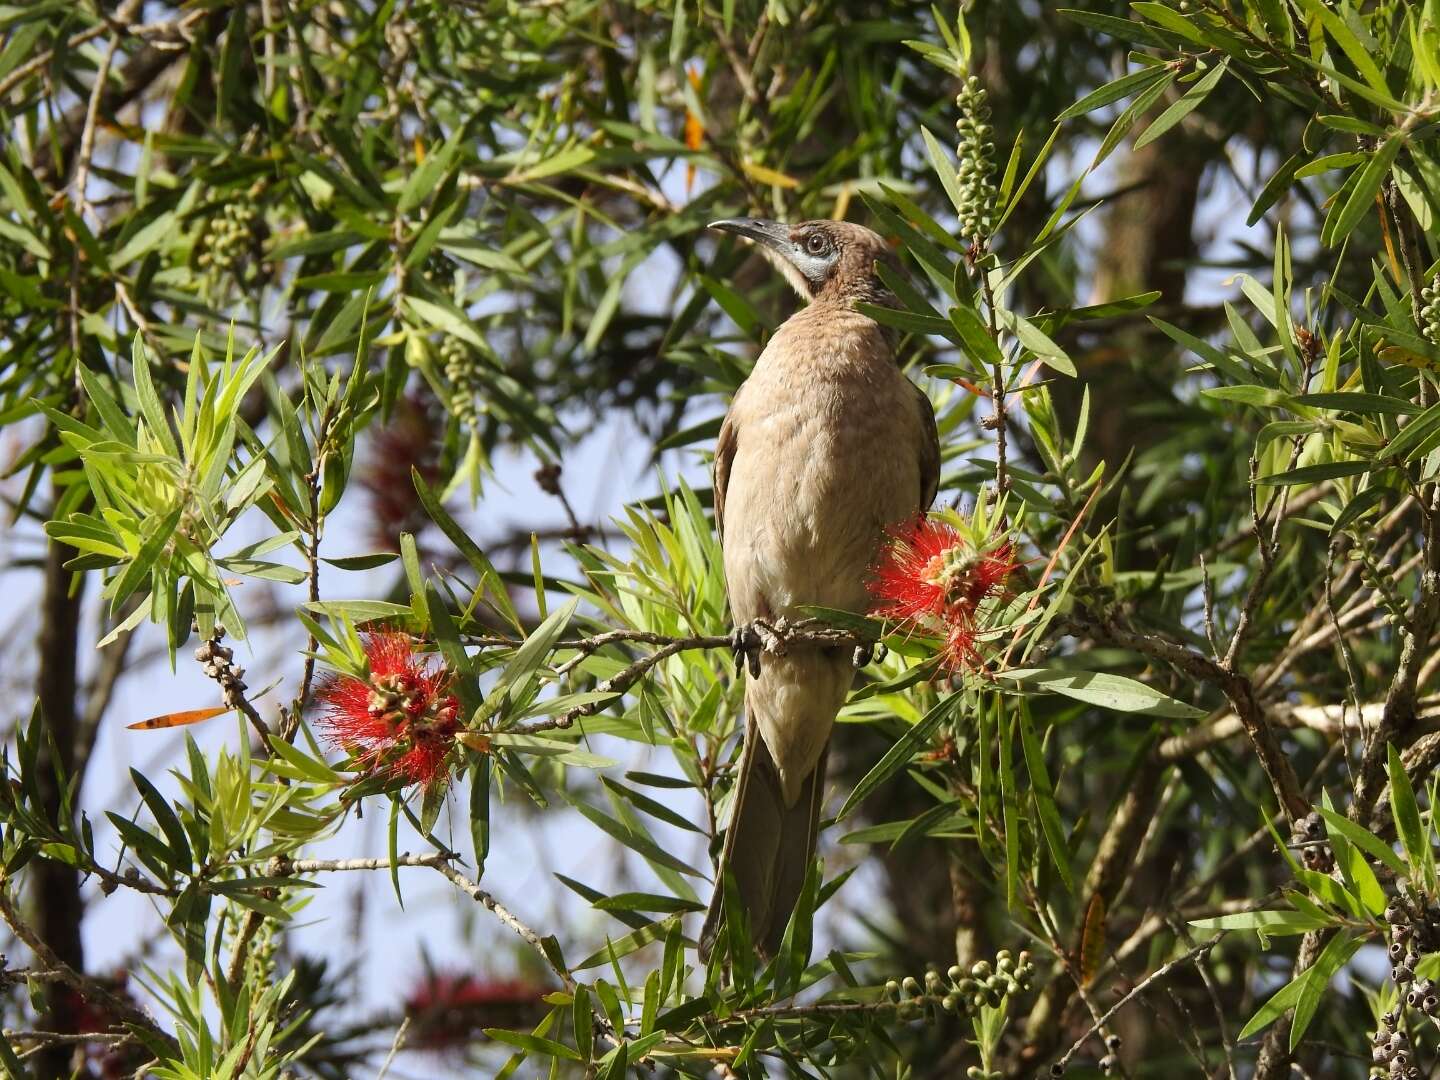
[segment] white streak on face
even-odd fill
[[[808,300],[814,297],[815,288],[800,269],[796,266],[783,254],[765,245],[758,245],[763,256],[774,266],[801,297]]]
[[[792,247],[791,251],[783,253],[762,244],[758,246],[766,259],[774,266],[801,297],[808,300],[813,298],[827,277],[835,257],[834,252],[820,257],[812,256],[802,250]]]

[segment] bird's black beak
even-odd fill
[[[794,247],[790,237],[790,227],[783,223],[761,219],[741,218],[720,220],[710,223],[707,227],[714,230],[733,233],[750,239],[782,255],[789,256]]]
[[[834,260],[807,254],[801,245],[792,239],[792,227],[782,222],[750,218],[720,220],[710,223],[709,228],[742,236],[753,241],[760,246],[761,254],[777,268],[798,294],[807,299],[813,299],[829,272]]]

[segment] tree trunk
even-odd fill
[[[47,548],[42,602],[37,693],[46,737],[42,745],[37,776],[46,816],[53,820],[61,813],[63,791],[56,777],[56,767],[68,782],[75,760],[77,724],[77,646],[84,577],[74,575],[62,565],[73,553],[55,542]],[[78,870],[59,862],[39,857],[32,866],[34,924],[39,935],[67,965],[83,971],[84,962],[81,926],[83,913]],[[51,992],[51,1009],[45,1025],[52,1030],[68,1032],[80,1031],[79,999],[57,985]],[[39,1056],[39,1076],[68,1076],[73,1047],[57,1046]]]

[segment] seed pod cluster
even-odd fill
[[[1388,621],[1393,625],[1404,625],[1407,621],[1407,604],[1396,585],[1393,568],[1383,563],[1376,549],[1376,543],[1373,537],[1367,533],[1358,537],[1347,558],[1358,564],[1363,580],[1372,589],[1374,602],[1385,612]]]
[[[1389,1078],[1393,1080],[1419,1080],[1423,1074],[1413,1059],[1413,1048],[1405,1031],[1399,1029],[1400,1010],[1398,1006],[1382,1016],[1379,1028],[1372,1036],[1371,1069],[1370,1074],[1372,1078]]]
[[[1440,983],[1416,976],[1416,967],[1421,957],[1440,950],[1440,903],[1403,890],[1391,900],[1384,911],[1392,978],[1403,995],[1403,1001],[1381,1016],[1379,1027],[1372,1037],[1371,1076],[1402,1080],[1416,1080],[1424,1074],[1414,1060],[1414,1049],[1400,1024],[1403,1007],[1415,1008],[1440,1025]]]
[[[233,651],[221,644],[226,632],[223,626],[217,625],[211,638],[202,643],[195,651],[194,657],[202,666],[203,673],[208,677],[215,680],[220,686],[225,704],[232,708],[238,708],[247,685],[243,680],[244,669],[233,663]]]
[[[262,282],[264,275],[264,244],[266,228],[259,206],[251,192],[227,198],[219,213],[211,217],[197,243],[196,265],[215,281],[227,276],[242,288],[254,288]]]
[[[1300,845],[1300,857],[1305,868],[1320,873],[1328,874],[1335,866],[1332,849],[1323,842],[1326,836],[1323,819],[1318,813],[1312,812],[1294,823],[1292,828],[1291,839],[1293,844]]]
[[[1421,288],[1420,330],[1424,337],[1433,344],[1440,345],[1440,275],[1436,275],[1429,284]]]
[[[1417,896],[1401,893],[1391,900],[1384,913],[1388,929],[1388,950],[1392,977],[1398,988],[1408,988],[1406,1004],[1420,1009],[1433,1017],[1440,1013],[1436,990],[1430,980],[1416,980],[1415,969],[1421,956],[1440,950],[1440,905]]]
[[[926,972],[923,983],[910,975],[898,981],[891,978],[885,985],[886,998],[899,1006],[900,1019],[935,1019],[934,1007],[938,1005],[947,1012],[971,1014],[985,1007],[996,1008],[1008,997],[1028,990],[1033,986],[1035,967],[1027,950],[1014,956],[1007,950],[1000,950],[993,963],[983,960],[976,962],[968,972],[953,964],[944,975],[933,969]],[[975,1075],[988,1080],[988,1074],[981,1072]]]
[[[481,389],[477,368],[479,359],[474,350],[465,342],[452,336],[445,338],[439,349],[445,378],[450,387],[449,408],[464,429],[473,431],[478,417],[477,398]]]
[[[977,76],[968,76],[956,102],[961,114],[956,126],[960,136],[957,152],[960,201],[958,212],[962,235],[981,242],[992,233],[997,192],[994,182],[994,133],[989,121],[990,111],[986,102],[986,92]]]

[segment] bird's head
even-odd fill
[[[708,228],[740,235],[754,241],[768,260],[775,265],[800,295],[808,300],[830,300],[847,304],[859,301],[898,307],[890,289],[877,277],[876,264],[881,262],[898,271],[900,266],[897,256],[881,237],[866,227],[842,221],[814,220],[792,225],[763,219],[743,218],[712,222]]]

